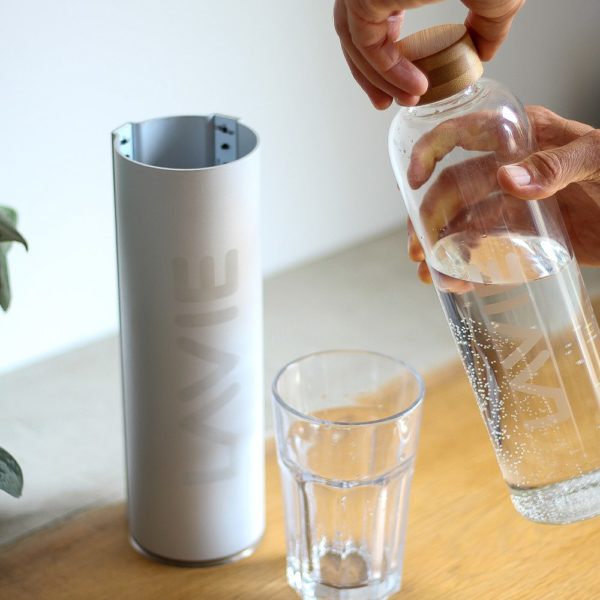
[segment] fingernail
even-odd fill
[[[520,166],[516,165],[509,165],[505,166],[505,170],[516,185],[521,186],[528,186],[531,182],[531,176],[529,172],[524,168]]]

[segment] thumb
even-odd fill
[[[503,190],[513,196],[527,200],[547,198],[574,182],[593,181],[600,182],[600,130],[594,130],[561,147],[533,153],[520,163],[500,167],[497,176],[499,184]]]

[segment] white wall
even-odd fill
[[[376,113],[348,74],[331,24],[332,0],[214,0],[92,0],[57,0],[49,2],[23,0],[0,7],[0,201],[20,210],[22,230],[31,244],[29,254],[16,247],[10,254],[14,300],[8,315],[0,315],[0,372],[115,331],[117,324],[110,130],[124,122],[171,114],[204,114],[216,111],[240,116],[260,133],[263,150],[263,250],[266,275],[399,225],[404,215],[386,158],[386,131],[393,112]],[[600,42],[594,28],[600,17],[599,0],[578,0],[577,10],[566,16],[563,0],[529,0],[509,43],[487,73],[505,81],[525,100],[544,103],[571,115],[589,119],[600,93],[592,59],[600,53]],[[458,1],[449,1],[409,14],[407,33],[435,23],[463,20],[465,10]]]

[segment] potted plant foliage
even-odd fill
[[[5,312],[9,308],[11,297],[8,269],[7,254],[13,242],[22,243],[27,249],[27,242],[16,228],[17,214],[11,207],[0,206],[0,306]],[[0,489],[15,497],[19,497],[22,493],[23,483],[23,477],[21,469],[18,463],[10,453],[0,447]]]

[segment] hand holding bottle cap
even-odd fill
[[[339,36],[344,55],[354,78],[367,94],[376,108],[385,110],[394,100],[403,105],[416,105],[429,87],[428,79],[405,51],[402,44],[398,44],[407,9],[415,9],[439,0],[336,0],[334,8],[334,25]],[[526,0],[462,0],[469,11],[465,23],[481,60],[491,59],[508,34],[514,17]]]

